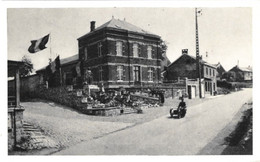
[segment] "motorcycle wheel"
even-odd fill
[[[174,112],[174,110],[172,109],[170,109],[170,114],[171,118],[173,118]]]
[[[182,115],[181,116],[181,112],[179,112],[178,115],[178,119],[180,119]]]

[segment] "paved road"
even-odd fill
[[[56,153],[58,155],[195,155],[213,139],[232,119],[239,110],[243,104],[247,102],[252,96],[252,89],[245,89],[245,90],[216,98],[211,99],[195,106],[188,106],[187,116],[182,119],[175,119],[169,118],[169,115],[161,117],[152,121],[130,128],[95,139],[78,144]]]

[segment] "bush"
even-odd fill
[[[218,80],[217,83],[217,87],[223,88],[229,90],[233,89],[232,88],[232,84],[226,81],[222,81]]]

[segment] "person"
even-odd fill
[[[185,104],[184,99],[185,98],[181,97],[181,101],[178,106],[178,111],[182,109],[186,109],[186,102]]]

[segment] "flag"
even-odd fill
[[[201,16],[202,14],[202,9],[201,9],[197,11],[197,16]]]
[[[50,68],[53,74],[56,70],[59,70],[60,66],[60,60],[58,55],[54,61],[50,63]]]
[[[47,43],[49,39],[49,34],[37,40],[33,40],[31,41],[31,45],[28,49],[29,52],[31,53],[35,53],[42,50],[46,48],[45,46]]]

